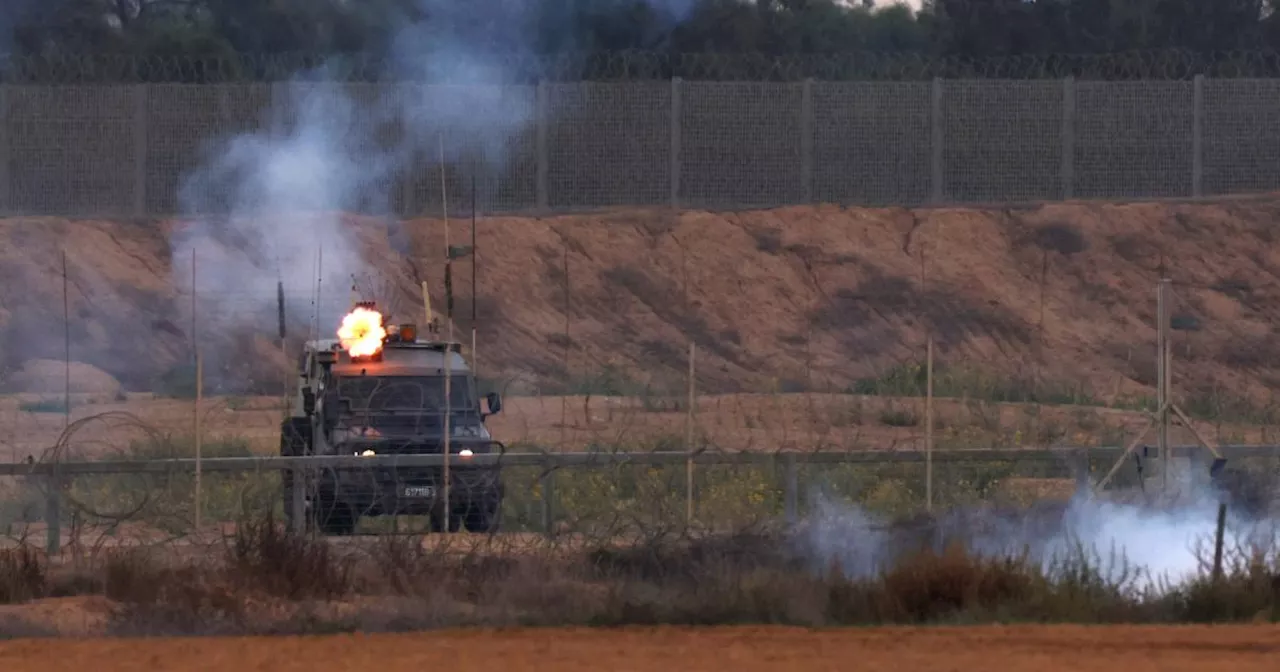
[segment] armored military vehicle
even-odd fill
[[[493,392],[480,399],[474,374],[462,356],[461,344],[420,337],[416,324],[389,324],[372,303],[359,303],[345,321],[337,339],[308,341],[300,357],[298,388],[291,415],[282,424],[280,454],[286,456],[321,455],[359,456],[441,454],[449,446],[447,502],[443,479],[446,467],[342,467],[283,471],[285,517],[294,529],[295,493],[299,498],[305,527],[329,535],[352,534],[361,516],[402,515],[428,516],[433,531],[494,532],[498,527],[504,493],[499,465],[470,464],[470,457],[505,450],[501,443],[493,440],[485,425],[486,418],[501,411],[501,398]]]

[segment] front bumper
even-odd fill
[[[442,467],[354,467],[328,470],[324,478],[331,481],[338,498],[351,506],[362,515],[384,515],[388,514],[425,515],[444,503],[444,471]],[[490,508],[500,504],[503,493],[500,464],[480,465],[470,464],[464,450],[474,453],[504,452],[505,448],[498,442],[451,442],[448,497],[450,509],[455,511],[478,507]],[[358,442],[343,445],[358,454],[368,449],[379,455],[396,454],[439,454],[439,446],[389,446],[384,442]]]

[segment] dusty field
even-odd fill
[[[1170,627],[1027,627],[917,628],[818,630],[755,627],[686,629],[444,631],[424,634],[251,639],[86,640],[57,642],[19,641],[0,643],[0,668],[13,671],[132,670],[147,668],[193,670],[260,670],[379,669],[388,672],[429,669],[489,671],[515,669],[596,670],[767,671],[792,670],[923,670],[941,672],[999,669],[1003,672],[1039,672],[1078,671],[1244,672],[1274,670],[1280,647],[1280,626]]]
[[[693,419],[699,442],[725,450],[907,450],[924,448],[924,404],[922,399],[846,395],[794,393],[699,395]],[[684,398],[586,397],[508,397],[502,413],[488,421],[495,438],[511,446],[527,442],[554,449],[579,450],[592,444],[634,450],[649,450],[668,442],[668,449],[683,449],[686,418]],[[1146,417],[1138,412],[1094,406],[1046,406],[938,399],[935,408],[935,446],[940,449],[966,448],[1124,445],[1142,426]],[[72,422],[99,416],[71,433],[66,454],[74,460],[126,453],[131,441],[146,440],[150,430],[177,437],[189,436],[194,428],[195,402],[133,394],[126,402],[80,394],[72,409]],[[255,453],[272,454],[278,450],[281,399],[270,397],[224,397],[206,399],[200,409],[202,433],[207,442],[229,439],[244,440]],[[0,396],[0,461],[21,461],[29,455],[37,457],[59,441],[65,423],[62,412],[24,412],[22,404],[42,397],[28,394]],[[1274,425],[1201,422],[1198,431],[1216,441],[1231,443],[1265,443],[1276,439]],[[1193,445],[1195,438],[1179,426],[1171,430],[1172,442]]]

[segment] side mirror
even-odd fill
[[[485,397],[488,408],[488,415],[497,415],[501,410],[502,404],[500,395],[496,392],[490,392]]]
[[[303,411],[305,415],[312,415],[315,410],[316,400],[314,391],[308,388],[304,388],[302,391],[302,401]]]

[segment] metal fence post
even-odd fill
[[[802,93],[800,126],[801,132],[801,175],[804,203],[812,203],[814,199],[814,135],[813,78],[806,78],[803,83]]]
[[[794,525],[798,520],[798,474],[796,457],[794,453],[789,452],[784,454],[784,466],[785,470],[784,483],[784,509],[786,522],[790,525]]]
[[[536,188],[537,208],[544,210],[549,209],[549,153],[548,84],[543,80],[539,80],[536,89],[536,123],[537,179]]]
[[[541,515],[544,534],[549,538],[555,536],[553,499],[554,495],[554,471],[548,463],[541,477],[542,503]]]
[[[60,554],[61,542],[61,484],[62,480],[56,466],[54,473],[46,479],[47,488],[45,508],[46,536],[46,551],[49,556]]]
[[[1204,149],[1203,145],[1204,123],[1204,75],[1196,74],[1193,81],[1193,119],[1192,142],[1192,175],[1191,194],[1194,199],[1203,196],[1203,161]]]
[[[303,468],[294,467],[289,474],[292,484],[290,502],[292,520],[291,525],[293,534],[301,535],[307,533],[305,498],[305,490],[308,486],[308,480]]]
[[[673,209],[678,208],[680,201],[681,161],[681,120],[682,116],[681,93],[681,77],[673,77],[671,85],[670,153],[670,204]]]
[[[932,81],[931,96],[931,179],[930,201],[934,203],[941,203],[944,197],[944,164],[943,95],[943,79],[935,77]]]
[[[1061,129],[1062,154],[1061,171],[1061,179],[1062,199],[1067,200],[1073,199],[1074,195],[1075,123],[1076,108],[1075,99],[1075,77],[1069,76],[1063,80],[1063,103]]]
[[[133,215],[143,217],[147,215],[148,122],[149,122],[148,106],[149,84],[136,84],[131,87],[134,159]]]
[[[1091,462],[1089,450],[1086,446],[1072,452],[1073,471],[1075,476],[1077,491],[1087,490],[1091,488],[1092,484]]]
[[[9,103],[10,89],[8,85],[0,84],[0,213],[10,214],[18,212],[13,202],[11,189],[9,125]]]

